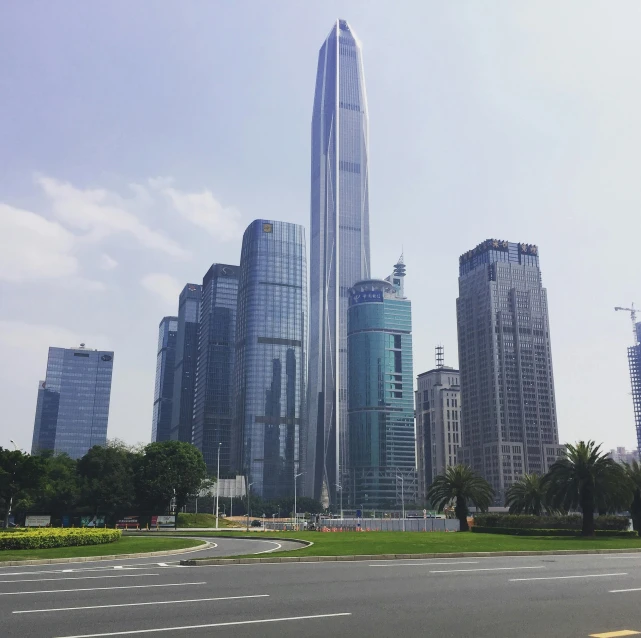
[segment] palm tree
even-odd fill
[[[467,521],[469,501],[473,502],[476,507],[481,510],[486,510],[492,501],[494,491],[487,481],[477,474],[469,466],[458,465],[448,467],[444,474],[437,476],[434,480],[427,493],[427,497],[441,512],[445,506],[453,500],[455,501],[455,516],[460,521],[460,531],[468,531],[469,527]]]
[[[607,456],[594,441],[580,441],[575,445],[568,444],[565,457],[555,462],[543,480],[550,503],[555,507],[565,510],[580,509],[582,513],[582,536],[595,536],[594,511],[611,511],[621,507],[627,507],[632,499],[631,491],[623,467]]]
[[[536,474],[526,474],[520,478],[507,490],[506,497],[506,506],[508,506],[510,514],[529,514],[539,516],[549,509],[546,502],[546,489],[543,482],[542,477]]]
[[[634,530],[638,532],[641,531],[641,466],[637,460],[633,460],[631,464],[625,463],[623,467],[633,493],[633,498],[630,505],[630,513],[632,518]]]

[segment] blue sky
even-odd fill
[[[38,380],[44,376],[48,347],[80,344],[116,351],[109,434],[133,443],[150,439],[158,321],[176,310],[176,294],[185,282],[198,282],[212,262],[238,263],[242,231],[254,218],[274,218],[309,225],[310,124],[317,53],[335,18],[346,18],[362,41],[370,118],[370,202],[373,274],[386,277],[402,249],[408,266],[407,291],[413,302],[415,374],[434,366],[433,346],[444,343],[447,364],[457,364],[455,308],[458,256],[489,237],[539,244],[544,284],[548,288],[560,436],[563,442],[589,436],[610,446],[635,444],[626,350],[632,339],[628,317],[612,309],[641,299],[641,273],[638,268],[641,197],[641,147],[638,25],[641,7],[636,0],[608,3],[587,1],[489,2],[278,0],[265,1],[49,2],[25,0],[0,7],[0,298],[0,446],[12,438],[23,448],[30,448]]]

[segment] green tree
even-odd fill
[[[596,511],[602,512],[613,511],[620,507],[627,508],[632,499],[632,492],[623,467],[607,456],[594,441],[580,441],[575,445],[567,444],[566,456],[555,462],[543,480],[550,503],[553,507],[567,511],[580,509],[582,516],[582,536],[594,536],[595,532],[594,515]]]
[[[139,502],[149,513],[162,513],[168,508],[174,495],[176,500],[176,512],[180,510],[187,501],[197,495],[207,474],[206,466],[201,452],[190,443],[175,441],[151,443],[145,447],[138,471],[137,486]]]
[[[487,510],[493,499],[494,491],[488,482],[476,473],[468,466],[457,465],[448,467],[444,474],[437,476],[434,480],[427,493],[427,498],[441,512],[445,506],[454,500],[455,508],[455,516],[460,521],[460,531],[469,531],[467,519],[469,512],[468,503],[472,502],[481,511]]]
[[[80,482],[77,471],[77,462],[65,454],[55,454],[51,450],[40,452],[39,456],[43,462],[44,479],[41,489],[35,497],[34,505],[39,511],[50,514],[55,518],[59,518],[64,514],[72,512],[80,501]]]
[[[632,490],[633,496],[630,506],[630,512],[633,524],[634,531],[641,532],[641,466],[638,461],[633,460],[631,464],[624,464],[624,470]]]
[[[39,457],[26,454],[19,450],[7,450],[0,447],[0,499],[3,505],[4,513],[4,527],[9,528],[9,516],[14,505],[20,499],[28,499],[40,486],[44,478],[43,461]]]
[[[507,490],[506,497],[506,506],[508,506],[510,514],[530,514],[538,516],[549,510],[546,503],[546,489],[542,477],[536,474],[526,474],[520,478]]]
[[[140,457],[125,448],[110,446],[93,446],[78,462],[78,472],[81,484],[81,505],[85,506],[94,514],[102,514],[107,516],[110,521],[129,512],[136,502],[134,469],[139,462]]]

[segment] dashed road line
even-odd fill
[[[199,582],[175,583],[144,585],[121,586],[109,587],[86,588],[72,589],[46,590],[15,592],[4,592],[0,593],[0,596],[37,594],[49,594],[75,592],[92,591],[114,590],[125,589],[144,588],[175,587],[197,585],[201,585],[208,584],[204,581]]]
[[[593,578],[608,577],[625,576],[629,574],[625,573],[610,573],[608,574],[590,574],[578,575],[560,576],[525,578],[521,578],[509,579],[509,582],[538,581],[543,580],[579,579],[584,578]]]

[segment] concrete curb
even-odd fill
[[[82,562],[98,562],[102,561],[160,556],[168,556],[188,553],[196,551],[202,551],[208,549],[213,546],[211,542],[205,541],[201,545],[182,549],[140,553],[93,556],[89,556],[69,558],[49,559],[33,559],[14,561],[0,561],[0,568],[5,567],[31,565],[41,565],[64,564]]]
[[[415,559],[457,558],[474,557],[537,556],[562,555],[605,554],[630,553],[641,553],[641,548],[623,548],[621,549],[554,550],[538,551],[473,552],[410,554],[359,555],[337,556],[312,556],[249,558],[210,558],[181,560],[180,564],[186,566],[249,564],[307,562],[334,562],[357,561],[373,561]]]

